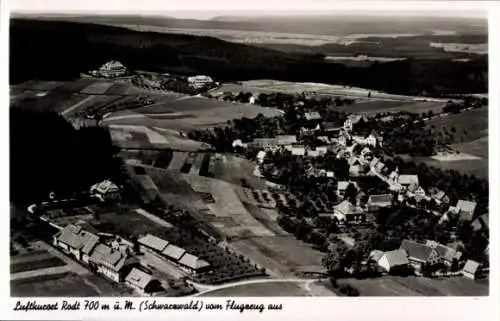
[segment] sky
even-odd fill
[[[176,18],[193,19],[209,19],[215,16],[228,15],[246,16],[275,15],[288,15],[292,14],[309,15],[326,14],[341,15],[350,14],[369,15],[432,16],[486,17],[485,10],[478,10],[478,2],[460,1],[451,2],[443,1],[390,1],[380,2],[353,0],[349,1],[329,0],[261,0],[243,1],[225,0],[92,0],[8,0],[9,9],[14,12],[55,13],[131,14],[158,15],[168,15]],[[365,8],[362,13],[358,8]],[[282,9],[286,7],[286,13]]]

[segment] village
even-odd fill
[[[291,280],[302,281],[301,277],[323,280],[328,278],[335,288],[338,279],[409,275],[420,277],[462,277],[474,280],[488,278],[488,246],[476,247],[482,252],[471,254],[472,244],[464,244],[468,235],[488,242],[488,212],[478,212],[478,203],[472,198],[456,198],[421,177],[421,168],[410,167],[402,168],[384,151],[388,143],[373,124],[409,119],[401,127],[420,121],[404,113],[368,117],[357,113],[347,113],[345,120],[336,114],[328,120],[319,112],[312,97],[306,110],[300,100],[291,110],[288,105],[274,121],[298,110],[301,127],[287,132],[252,138],[228,136],[223,147],[232,154],[242,156],[253,162],[253,175],[270,186],[268,191],[250,189],[258,207],[276,210],[279,214],[275,220],[280,229],[324,253],[321,270],[307,269]],[[127,150],[123,157],[132,182],[130,187],[107,180],[97,183],[73,199],[59,199],[55,193],[49,194],[49,199],[29,206],[28,212],[49,226],[52,233],[45,242],[90,273],[97,275],[135,295],[182,296],[205,291],[214,291],[220,286],[241,282],[258,282],[270,278],[266,265],[254,261],[251,256],[243,255],[229,245],[234,236],[221,236],[201,214],[173,208],[158,194],[158,180],[136,159]],[[99,69],[82,74],[82,79],[104,79],[132,85],[143,90],[140,95],[100,106],[84,107],[77,105],[60,113],[66,118],[69,110],[73,113],[69,119],[75,128],[104,126],[108,116],[116,111],[141,109],[157,105],[153,96],[159,92],[174,96],[192,95],[209,101],[215,99],[245,105],[265,105],[262,94],[218,92],[220,84],[208,76],[200,75],[189,77],[131,71],[118,61],[109,61]],[[397,221],[401,212],[409,213],[428,225],[416,226],[427,231],[440,230],[433,234],[406,233],[404,223],[396,223],[385,231],[383,219]],[[186,135],[191,139],[215,145],[215,152],[227,153],[195,131]],[[219,202],[212,192],[198,192],[207,204]],[[298,179],[304,187],[297,190],[292,178],[284,180],[283,172]],[[193,153],[182,162],[189,163],[187,173],[199,155]],[[344,286],[336,295],[355,295],[356,291]],[[354,100],[336,98],[336,103],[350,105]],[[257,119],[263,122],[270,120],[258,114]],[[286,169],[286,162],[295,164],[293,169]],[[169,167],[170,157],[165,164],[151,167]],[[292,96],[305,99],[310,93]],[[175,188],[177,182],[167,183]]]
[[[462,258],[463,243],[457,240],[457,223],[471,224],[473,231],[483,231],[488,225],[488,214],[475,215],[477,202],[460,198],[456,203],[451,204],[449,196],[435,186],[423,186],[419,181],[418,172],[407,172],[401,173],[397,166],[390,171],[386,164],[375,154],[380,154],[380,147],[384,145],[383,137],[374,131],[362,136],[353,133],[360,122],[368,120],[361,115],[349,115],[342,125],[323,122],[318,112],[306,112],[304,116],[307,126],[300,129],[301,135],[313,136],[319,143],[312,147],[299,143],[296,135],[279,135],[274,138],[256,138],[248,142],[243,142],[239,139],[233,141],[232,146],[238,151],[258,150],[256,157],[257,163],[254,173],[259,176],[278,177],[279,166],[272,161],[281,155],[288,155],[306,160],[325,156],[327,153],[345,161],[348,167],[347,180],[342,180],[335,171],[315,168],[310,162],[305,169],[305,175],[313,179],[337,180],[336,196],[337,205],[325,206],[325,198],[305,199],[314,208],[315,218],[305,217],[306,224],[313,231],[322,231],[321,225],[328,226],[333,223],[342,230],[364,228],[381,209],[389,209],[397,206],[403,209],[415,209],[428,214],[437,225],[446,226],[450,229],[451,238],[449,243],[444,244],[432,239],[423,240],[405,239],[396,250],[382,251],[371,244],[369,254],[361,260],[365,266],[369,261],[374,262],[386,273],[395,274],[402,272],[408,273],[408,266],[418,275],[462,276],[473,279],[484,276],[489,268],[474,260]],[[379,189],[380,194],[372,194],[358,184],[367,178],[379,180],[383,185]],[[286,218],[293,221],[303,220],[307,213],[300,213],[300,209],[294,214],[284,210]],[[358,240],[348,237],[343,237],[332,242],[344,242],[352,248]],[[482,250],[487,258],[488,247]],[[345,270],[353,273],[352,266]]]

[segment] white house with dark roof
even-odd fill
[[[390,272],[400,268],[408,266],[409,262],[406,251],[403,249],[396,249],[396,250],[384,252],[377,261],[377,264],[381,267],[387,272]]]
[[[210,264],[206,261],[197,257],[197,256],[193,255],[189,253],[185,253],[178,261],[180,267],[186,271],[193,274],[200,273],[206,271],[210,269]]]

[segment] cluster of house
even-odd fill
[[[441,263],[445,266],[450,267],[455,263],[457,267],[463,254],[455,247],[447,246],[431,240],[427,240],[425,244],[409,240],[403,240],[399,249],[384,252],[377,250],[372,251],[369,256],[370,260],[376,262],[381,268],[387,272],[393,273],[411,266],[415,271],[420,272],[425,264],[434,265]],[[471,279],[475,279],[479,271],[480,265],[478,262],[468,259],[461,271],[462,275]]]
[[[119,77],[123,76],[127,74],[127,69],[123,64],[118,61],[112,60],[114,61],[111,61],[107,62],[103,65],[97,70],[95,70],[89,71],[89,74],[96,77],[112,78]]]
[[[53,245],[85,266],[90,270],[111,280],[118,283],[123,282],[136,290],[142,294],[150,293],[159,286],[159,281],[153,278],[151,274],[147,273],[142,269],[136,257],[133,252],[133,244],[120,238],[113,238],[103,237],[89,227],[82,227],[81,225],[69,224],[53,236]]]
[[[151,234],[147,234],[138,240],[140,252],[152,254],[162,259],[166,259],[188,273],[195,274],[205,272],[211,270],[211,265],[206,261],[188,252],[184,249],[158,237]]]

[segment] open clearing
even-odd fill
[[[292,93],[313,92],[320,94],[358,98],[366,98],[370,92],[371,94],[371,98],[376,98],[396,100],[405,101],[422,100],[422,97],[418,97],[398,95],[389,94],[369,89],[336,85],[331,85],[319,83],[308,83],[290,82],[264,79],[261,80],[251,80],[242,82],[242,86],[246,86],[248,88],[253,88],[269,90],[276,92]],[[440,101],[447,101],[443,99],[429,99],[427,100]],[[236,91],[243,91],[241,90],[233,90]]]
[[[273,237],[255,237],[250,239],[238,240],[230,243],[230,247],[236,251],[250,258],[258,264],[267,268],[269,273],[283,277],[289,277],[294,276],[298,268],[314,267],[316,269],[322,269],[321,264],[321,260],[324,254],[316,250],[312,249],[310,245],[297,240],[292,236],[283,237],[275,236]]]
[[[359,113],[367,115],[374,115],[378,113],[391,112],[404,112],[421,113],[431,111],[435,113],[441,112],[444,105],[442,102],[403,102],[399,101],[377,100],[358,102],[348,106],[335,107],[335,110],[337,110],[354,113]]]
[[[199,296],[214,297],[270,297],[285,296],[289,297],[304,296],[309,296],[310,294],[305,288],[304,283],[292,282],[272,282],[268,283],[261,283],[247,284],[215,290]]]
[[[454,135],[456,141],[466,142],[478,139],[487,136],[488,122],[488,107],[483,107],[478,109],[469,110],[456,114],[451,114],[444,117],[437,118],[427,121],[427,126],[432,128],[434,126],[433,131],[439,131],[444,126],[450,130],[454,127],[456,131]]]
[[[81,93],[90,94],[104,94],[113,84],[112,82],[98,81],[97,81],[86,87],[80,91]]]
[[[214,154],[216,155],[209,160],[213,163],[213,172],[214,178],[228,182],[238,186],[242,186],[242,179],[251,189],[268,189],[264,180],[257,177],[253,174],[255,164],[248,160],[234,155],[224,154],[226,155],[218,154]]]
[[[340,280],[337,282],[340,284],[349,284],[359,290],[362,296],[487,296],[489,291],[487,281],[481,282],[471,280],[461,277],[439,278],[429,279],[429,278],[409,276],[410,277],[395,277],[391,276],[382,278],[359,280],[354,279]]]
[[[11,295],[19,297],[63,297],[82,296],[94,297],[99,296],[99,293],[90,285],[86,283],[84,278],[76,274],[70,272],[53,275],[48,275],[11,281]]]

